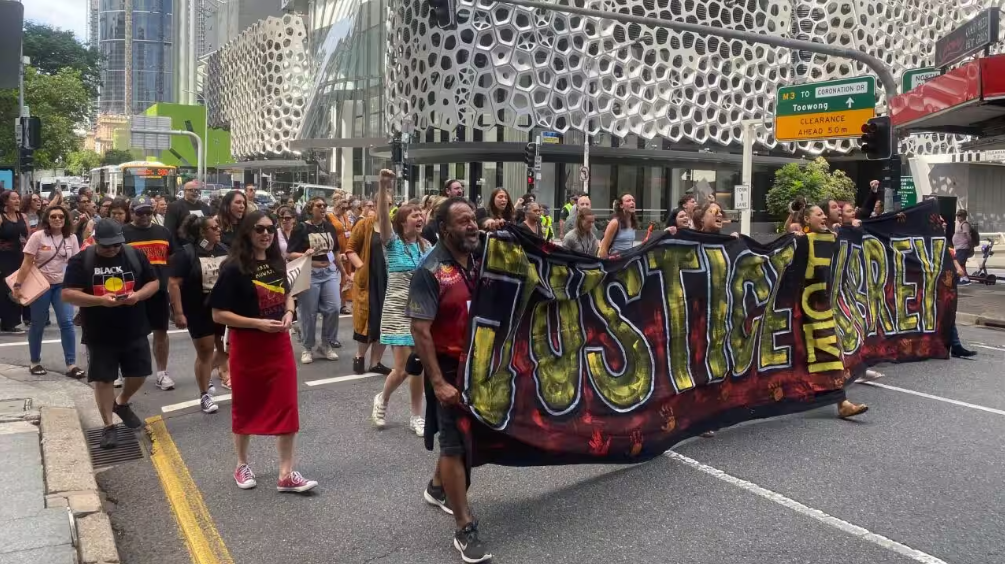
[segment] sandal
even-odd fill
[[[39,376],[47,374],[47,370],[39,364],[35,364],[30,367],[29,371],[31,375]]]
[[[87,374],[84,370],[78,367],[73,367],[67,371],[66,376],[79,380],[83,378]]]

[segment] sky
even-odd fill
[[[64,29],[72,30],[80,41],[84,41],[87,33],[87,0],[22,0],[25,10],[24,19],[47,24]]]

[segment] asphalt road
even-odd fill
[[[937,361],[880,367],[886,375],[871,385],[855,385],[849,397],[870,404],[870,411],[855,422],[839,421],[831,408],[728,428],[712,439],[695,439],[676,446],[674,454],[640,465],[476,469],[469,498],[497,563],[607,563],[647,561],[693,563],[1005,563],[1005,465],[1000,460],[1005,443],[1005,393],[1000,381],[1005,355],[1005,332],[961,326],[962,338],[981,354],[974,360]],[[188,408],[166,411],[167,425],[235,563],[440,563],[461,561],[450,544],[452,518],[424,504],[421,495],[435,459],[407,429],[408,403],[404,388],[392,399],[387,430],[375,431],[369,423],[370,402],[381,385],[380,377],[313,385],[318,380],[352,374],[349,318],[342,321],[343,360],[301,367],[301,433],[298,439],[298,469],[322,484],[311,496],[279,495],[271,486],[276,477],[276,455],[272,439],[254,438],[251,456],[260,487],[245,492],[236,488],[231,477],[234,464],[227,403],[213,416]],[[151,463],[142,459],[104,472],[98,479],[115,503],[112,515],[124,564],[189,562]],[[192,350],[186,334],[173,335],[170,369],[179,389],[166,393],[148,386],[134,402],[141,417],[160,413],[163,407],[196,398],[191,374]],[[27,348],[9,336],[0,342],[0,362],[26,363]],[[46,344],[44,358],[49,366],[60,366],[59,344]]]

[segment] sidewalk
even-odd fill
[[[0,508],[0,564],[117,564],[119,560],[110,523],[103,509],[83,431],[82,422],[89,427],[101,424],[96,410],[84,407],[93,404],[90,387],[61,375],[31,376],[24,367],[0,365]]]
[[[1001,282],[995,285],[990,286],[974,283],[967,286],[959,286],[959,292],[957,321],[962,324],[977,325],[1005,328],[1005,282]]]

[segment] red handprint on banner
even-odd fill
[[[664,423],[661,427],[661,430],[665,432],[672,432],[676,427],[676,419],[672,407],[668,404],[664,404],[660,409],[660,416]]]
[[[629,454],[634,457],[639,455],[642,449],[643,442],[643,438],[642,434],[640,430],[636,430],[631,433],[630,438],[631,446]]]
[[[773,400],[777,402],[783,399],[784,393],[779,382],[771,382],[768,386],[769,391]]]
[[[606,456],[608,452],[611,442],[611,438],[609,437],[605,439],[599,428],[594,428],[589,445],[591,454],[598,456]]]

